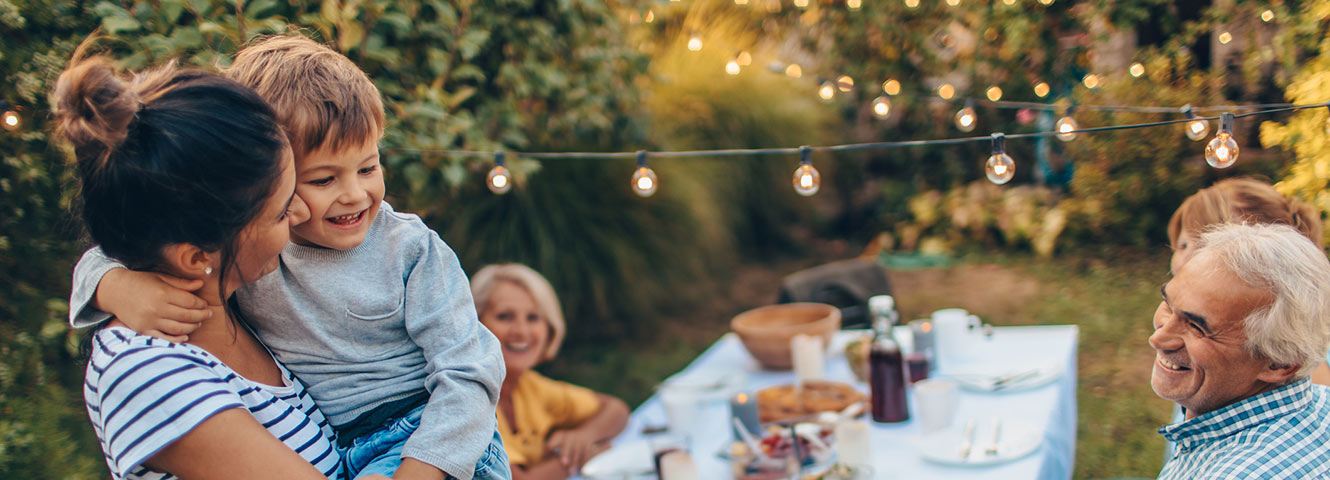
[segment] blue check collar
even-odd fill
[[[1230,405],[1194,418],[1160,428],[1159,433],[1184,449],[1200,443],[1231,436],[1243,430],[1307,408],[1311,401],[1311,383],[1309,379],[1303,379],[1277,389],[1250,397]]]

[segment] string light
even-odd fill
[[[808,7],[809,3],[809,0],[794,0],[793,2],[794,6],[798,7],[799,8],[804,8]]]
[[[21,118],[17,111],[12,109],[7,109],[0,117],[0,126],[9,131],[15,131],[19,129],[21,125]],[[7,104],[3,106],[0,106],[0,108],[9,108]]]
[[[1065,114],[1055,124],[1056,137],[1063,142],[1069,142],[1075,139],[1078,134],[1074,132],[1079,129],[1078,123],[1074,120],[1073,115],[1075,106],[1067,107]]]
[[[748,0],[734,0],[735,4],[738,5],[746,5],[748,4]]]
[[[824,81],[820,86],[818,92],[818,96],[824,101],[830,102],[834,98],[836,87],[829,81]]]
[[[1232,38],[1232,34],[1226,31],[1219,34],[1218,40],[1222,44],[1227,44],[1231,42]]]
[[[1000,100],[1003,94],[1003,92],[1001,88],[997,86],[990,86],[986,91],[986,95],[989,100],[995,102]]]
[[[894,79],[889,79],[884,82],[882,86],[884,93],[891,95],[896,95],[900,93],[901,87],[900,82]]]
[[[985,170],[987,179],[995,184],[1000,185],[1008,183],[1014,176],[1015,170],[1015,165],[1013,159],[1005,153],[1005,135],[1002,133],[992,133],[992,152],[990,156],[987,160]]]
[[[937,88],[937,93],[942,99],[946,100],[950,100],[954,95],[955,91],[953,86],[949,84],[945,83]]]
[[[1053,1],[1055,0],[1039,0],[1039,4],[1040,3],[1043,5],[1048,6],[1055,2]]]
[[[890,98],[886,95],[880,95],[873,100],[872,104],[872,108],[875,115],[880,118],[885,118],[889,115],[891,106]]]
[[[736,57],[735,61],[741,66],[746,66],[750,65],[752,61],[752,57],[750,53],[745,50],[739,52]]]
[[[1267,9],[1260,15],[1261,20],[1267,23],[1273,20],[1275,16],[1274,11]]]
[[[805,146],[799,147],[800,159],[800,165],[796,170],[793,176],[793,186],[796,192],[802,196],[811,196],[817,193],[820,188],[820,174],[816,168],[811,164],[811,147]]]
[[[959,5],[960,4],[960,0],[946,0],[946,3],[950,6],[954,7]]]
[[[795,78],[800,78],[802,75],[802,71],[801,67],[797,64],[790,64],[785,70],[785,74],[790,77]]]
[[[740,66],[737,60],[731,60],[726,63],[725,70],[727,74],[734,76],[740,74]]]
[[[1047,83],[1041,81],[1036,84],[1033,89],[1036,96],[1042,98],[1047,96],[1050,92],[1051,88]]]
[[[1234,117],[1232,113],[1224,112],[1221,117],[1221,124],[1219,133],[1208,143],[1205,152],[1206,163],[1215,168],[1227,168],[1234,164],[1238,158],[1239,150],[1237,143],[1232,136]]]
[[[644,22],[647,23],[652,23],[654,20],[654,13],[653,11],[649,9],[646,14],[644,18]]]
[[[974,130],[977,125],[976,113],[974,109],[972,100],[967,100],[966,105],[956,113],[954,119],[957,129],[963,132],[970,132]]]
[[[1083,83],[1087,88],[1092,89],[1097,88],[1100,84],[1100,80],[1098,76],[1094,74],[1088,74],[1083,77]]]
[[[912,8],[910,9],[917,8],[919,5],[919,0],[904,0],[904,3],[907,8]]]
[[[854,82],[852,78],[846,75],[841,75],[836,79],[837,89],[843,92],[848,92],[852,90],[854,85]]]
[[[862,4],[862,0],[847,0],[846,3],[847,7],[852,10],[857,10],[861,8]]]
[[[512,185],[510,172],[505,166],[505,152],[499,151],[494,154],[495,165],[489,172],[486,179],[486,185],[490,191],[496,194],[502,194],[506,193],[511,189]]]
[[[1209,121],[1198,117],[1189,104],[1183,106],[1181,109],[1185,117],[1192,120],[1185,123],[1184,127],[1186,136],[1193,141],[1199,141],[1205,139],[1208,134],[1209,128]]]
[[[650,197],[657,191],[658,185],[657,175],[652,169],[647,166],[647,151],[639,151],[636,153],[638,165],[631,179],[631,187],[636,194],[642,197]]]
[[[1129,72],[1132,77],[1139,78],[1145,73],[1145,69],[1142,63],[1137,62],[1130,65]]]
[[[1003,0],[1003,3],[1009,6],[1011,6],[1015,5],[1016,1],[1014,0]]]
[[[692,34],[687,42],[687,46],[688,50],[696,52],[701,50],[703,45],[701,36],[697,34]]]

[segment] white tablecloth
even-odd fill
[[[1077,415],[1076,400],[1078,329],[1074,326],[995,327],[993,337],[974,351],[985,362],[1016,366],[1054,363],[1064,365],[1064,374],[1049,385],[1027,391],[986,393],[961,390],[956,422],[960,423],[969,418],[988,419],[996,417],[1024,421],[1044,431],[1043,442],[1033,454],[1008,463],[985,467],[938,465],[922,460],[915,445],[922,434],[913,421],[896,424],[873,424],[871,435],[876,478],[902,480],[963,478],[1064,480],[1071,477],[1074,463]],[[698,428],[691,449],[703,479],[731,479],[730,467],[716,455],[732,441],[728,402],[716,401],[700,405]],[[747,372],[749,390],[794,382],[793,373],[762,370],[733,333],[723,336],[681,372],[741,370]],[[644,426],[662,426],[666,424],[664,408],[654,395],[635,410],[623,434],[614,440],[616,445],[641,440]],[[828,379],[853,383],[866,393],[867,385],[855,382],[844,356],[833,349],[826,361],[826,375]],[[856,333],[841,332],[838,341]],[[910,393],[911,412],[914,400]]]

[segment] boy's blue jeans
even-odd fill
[[[402,462],[400,454],[407,440],[418,427],[424,406],[422,405],[383,428],[354,440],[352,445],[342,450],[342,460],[347,480],[370,474],[379,474],[389,477],[393,475]],[[474,480],[511,480],[511,472],[507,455],[500,435],[496,428],[490,443],[485,452],[475,466]]]

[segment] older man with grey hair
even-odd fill
[[[1159,432],[1175,444],[1175,454],[1161,472],[1160,479],[1285,479],[1330,478],[1330,389],[1309,383],[1308,376],[1324,357],[1330,338],[1330,263],[1323,252],[1295,230],[1283,225],[1229,225],[1202,233],[1196,253],[1162,289],[1163,300],[1153,316],[1154,332],[1148,340],[1157,353],[1150,382],[1157,395],[1183,406],[1186,420],[1161,428]]]

